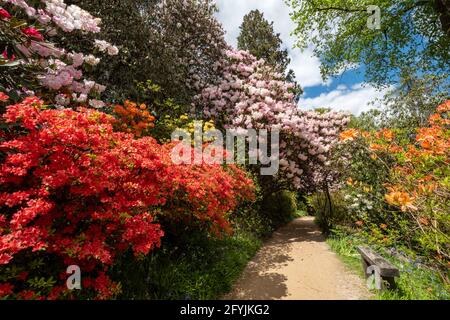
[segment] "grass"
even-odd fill
[[[381,254],[389,261],[399,268],[401,276],[396,279],[397,288],[393,290],[387,290],[380,292],[375,292],[375,299],[384,300],[450,300],[450,289],[449,285],[444,283],[440,276],[434,271],[414,264],[409,262],[401,261],[387,254]],[[356,235],[347,235],[340,233],[329,237],[327,241],[333,251],[336,252],[343,262],[358,273],[362,277],[365,277],[361,266],[359,253],[356,251],[355,246],[363,244],[367,245],[367,243]],[[381,253],[379,249],[377,253]]]
[[[122,266],[122,270],[128,273],[129,277],[120,276],[124,290],[121,299],[188,299],[197,300],[216,299],[230,290],[233,284],[238,278],[248,262],[254,255],[261,245],[261,241],[250,233],[240,232],[223,239],[202,238],[192,239],[188,245],[181,250],[162,250],[158,253],[137,264]]]
[[[262,245],[262,241],[272,233],[273,229],[268,223],[270,220],[246,216],[247,220],[237,222],[234,234],[220,239],[208,237],[205,233],[195,233],[182,235],[183,240],[175,244],[175,239],[180,237],[164,237],[161,247],[151,255],[143,258],[136,262],[131,256],[124,256],[112,272],[112,278],[121,283],[122,293],[118,299],[134,299],[145,300],[149,299],[202,300],[217,299],[230,291],[234,283],[239,277],[247,264]],[[290,202],[281,201],[285,214],[284,224],[296,218],[308,215],[306,211],[299,209]]]
[[[218,299],[231,290],[232,286],[239,277],[246,266],[262,245],[262,241],[272,233],[273,229],[266,225],[268,220],[255,219],[243,224],[239,221],[233,235],[220,239],[208,237],[205,233],[195,233],[183,235],[184,240],[175,245],[174,238],[165,237],[160,248],[151,255],[136,262],[132,257],[123,257],[121,263],[117,264],[112,272],[113,279],[120,282],[122,287],[122,294],[117,298],[122,299],[156,300],[160,299],[169,300],[201,300]],[[306,211],[298,209],[294,208],[286,213],[286,223],[296,218],[307,215]],[[266,230],[269,232],[260,232]]]
[[[308,216],[308,214],[305,210],[301,210],[300,209],[296,210],[296,211],[294,215],[292,215],[292,219],[294,219],[302,217]]]
[[[351,238],[346,238],[340,237],[332,236],[327,238],[327,242],[333,251],[337,253],[340,259],[352,270],[358,274],[362,277],[364,277],[364,272],[363,272],[359,253],[356,251],[355,246]]]

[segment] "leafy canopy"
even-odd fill
[[[314,45],[316,55],[322,60],[321,71],[324,78],[339,74],[344,70],[357,64],[364,63],[366,67],[366,80],[374,84],[381,85],[395,82],[401,68],[407,66],[419,73],[426,72],[436,73],[441,72],[448,74],[450,57],[450,0],[432,0],[428,1],[412,0],[395,1],[383,0],[287,0],[288,4],[292,7],[293,11],[291,17],[297,26],[293,33],[298,37],[297,45],[301,48],[305,48],[310,44]],[[366,11],[370,5],[379,6],[381,14],[380,29],[372,29],[367,27],[367,21],[374,13]]]

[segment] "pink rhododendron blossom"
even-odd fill
[[[226,52],[226,58],[215,66],[222,72],[222,78],[218,83],[206,87],[195,99],[197,105],[201,107],[206,117],[213,117],[222,121],[222,125],[226,128],[281,130],[280,155],[280,171],[276,179],[282,181],[286,180],[300,189],[314,186],[320,183],[323,178],[319,173],[325,171],[327,157],[331,148],[338,140],[338,133],[344,129],[349,120],[349,116],[343,113],[333,112],[322,114],[311,111],[301,111],[294,102],[294,94],[289,91],[293,88],[293,84],[285,82],[283,75],[277,73],[262,60],[258,60],[247,52],[230,50]]]

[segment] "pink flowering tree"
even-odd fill
[[[283,75],[276,72],[262,60],[258,60],[248,52],[229,50],[226,54],[226,58],[216,63],[214,67],[221,72],[222,76],[221,80],[203,90],[201,94],[196,97],[196,106],[202,109],[203,115],[207,118],[213,117],[219,125],[226,129],[244,130],[252,128],[257,129],[280,130],[279,159],[280,167],[277,175],[272,179],[277,187],[311,191],[314,188],[321,186],[330,175],[329,166],[329,157],[331,149],[338,140],[339,134],[345,127],[349,121],[349,116],[343,113],[335,112],[320,113],[312,111],[301,111],[294,102],[294,85],[285,81]],[[263,187],[269,184],[263,183]]]
[[[14,0],[0,0],[0,21],[0,50],[2,54],[0,58],[0,66],[9,68],[8,72],[0,74],[0,79],[3,85],[2,91],[7,91],[11,97],[25,95],[31,95],[35,93],[45,97],[50,102],[61,107],[66,106],[72,101],[84,103],[96,108],[103,107],[104,103],[99,99],[105,87],[93,81],[86,79],[85,75],[101,60],[91,52],[87,54],[67,50],[59,47],[50,41],[57,33],[96,33],[100,32],[100,19],[94,17],[86,11],[75,5],[66,5],[63,0],[48,0],[36,1]],[[103,40],[96,40],[92,45],[92,49],[97,53],[111,55],[118,55],[118,48]]]

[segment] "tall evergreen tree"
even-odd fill
[[[286,80],[290,82],[295,82],[295,74],[292,69],[287,70],[290,60],[287,49],[282,49],[282,41],[279,33],[275,33],[273,26],[273,22],[269,22],[259,10],[253,10],[244,16],[243,22],[240,27],[240,34],[238,37],[238,49],[248,51],[258,59],[264,59],[268,64],[272,66],[278,71],[286,75]],[[296,93],[298,94],[302,94],[302,89],[297,84]]]
[[[259,59],[264,59],[269,64],[284,73],[290,61],[287,50],[281,48],[282,42],[280,35],[274,32],[273,23],[265,19],[263,13],[258,10],[253,10],[244,16],[243,22],[240,27],[241,32],[238,38],[238,49],[248,51],[253,55]]]

